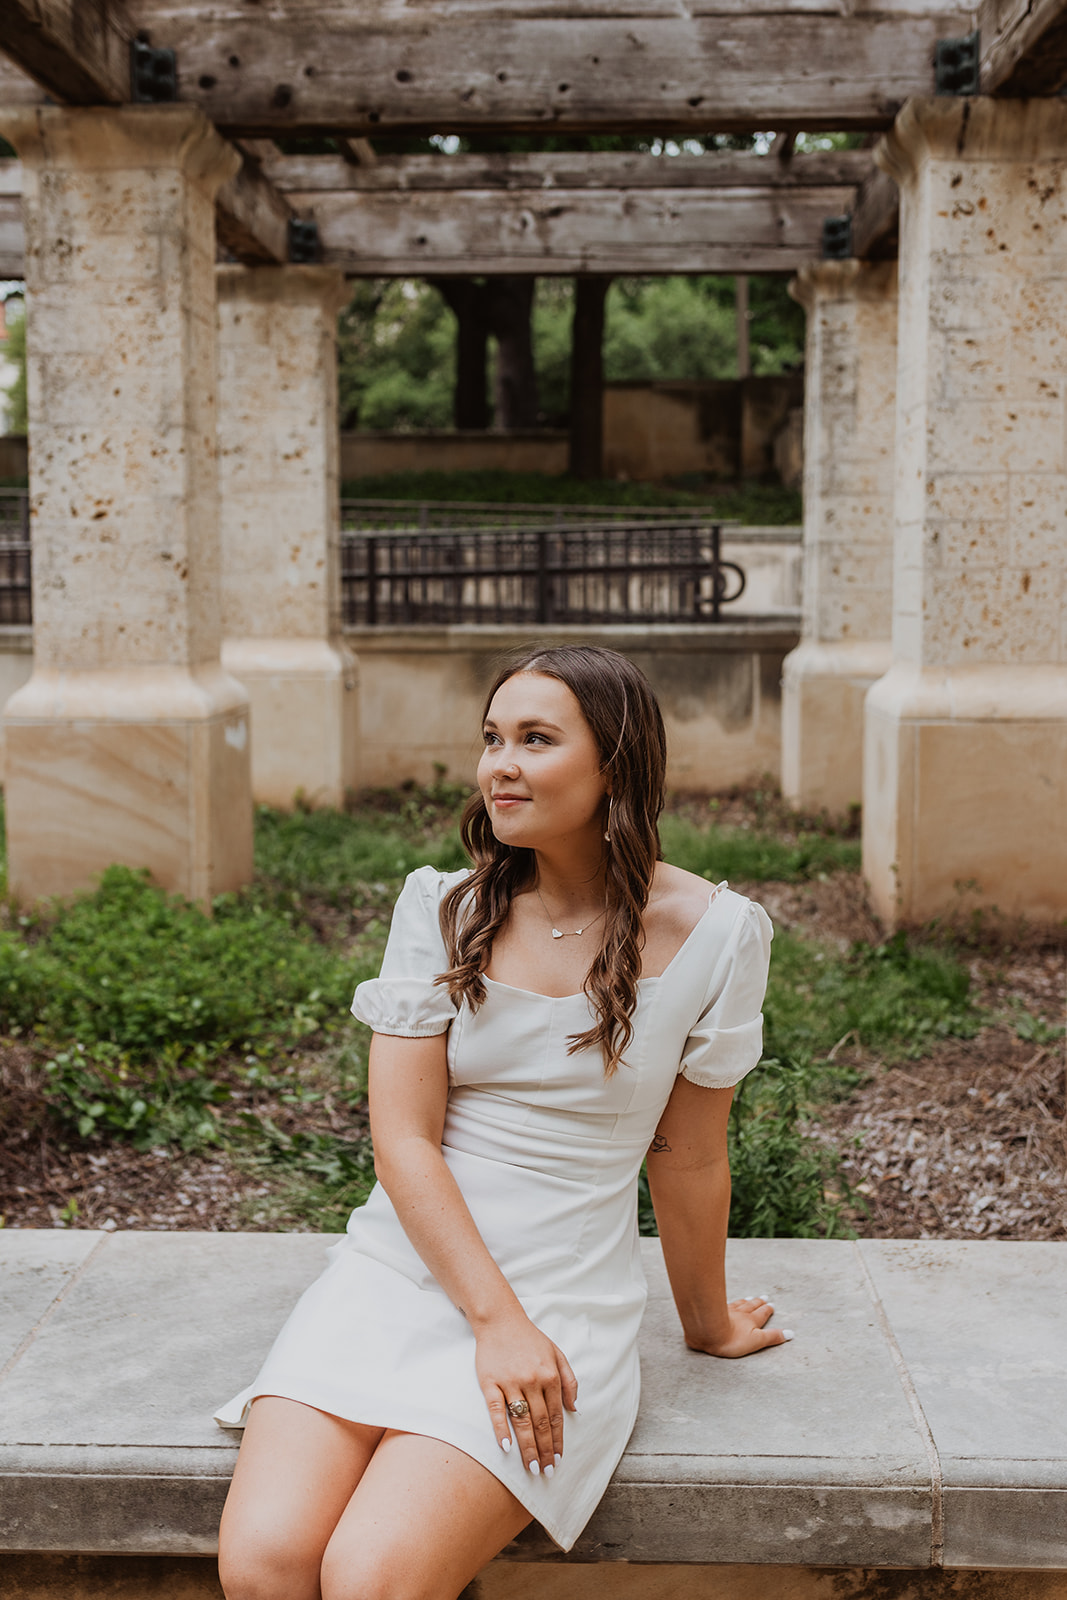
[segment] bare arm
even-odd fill
[[[414,1039],[375,1033],[370,1051],[370,1111],[376,1173],[416,1251],[444,1290],[469,1321],[476,1338],[478,1376],[500,1445],[507,1450],[512,1442],[506,1402],[526,1397],[530,1416],[513,1425],[526,1465],[549,1472],[563,1447],[563,1407],[574,1410],[577,1385],[565,1355],[533,1325],[485,1245],[441,1151],[448,1087],[445,1035]]]
[[[703,1088],[679,1076],[647,1156],[648,1179],[669,1278],[687,1346],[723,1358],[740,1356],[787,1341],[785,1332],[765,1328],[774,1308],[761,1299],[728,1302],[725,1279],[725,1251],[731,1194],[726,1132],[734,1090]]]

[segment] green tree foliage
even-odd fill
[[[26,321],[24,312],[15,308],[21,306],[21,301],[9,299],[5,304],[7,336],[2,352],[6,359],[17,367],[16,376],[6,389],[7,401],[7,431],[13,434],[25,434],[27,429],[26,346]]]
[[[450,427],[452,418],[452,394],[455,376],[455,319],[438,292],[425,283],[409,280],[359,280],[351,301],[339,318],[338,364],[340,413],[343,428],[412,430]]]
[[[343,426],[371,429],[413,429],[450,426],[455,366],[455,320],[439,293],[428,285],[409,281],[370,280],[360,283],[340,322],[340,394]],[[736,375],[735,287],[733,277],[706,276],[616,279],[608,296],[605,329],[605,374],[608,382],[638,382],[662,379],[728,379]],[[568,416],[573,281],[569,278],[543,278],[538,281],[533,314],[533,335],[542,423],[566,427]],[[785,278],[755,277],[750,280],[750,347],[753,373],[774,374],[799,365],[803,361],[804,318],[802,309],[788,296]]]

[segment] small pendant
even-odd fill
[[[555,940],[564,937],[563,932],[554,927],[552,929],[552,936]]]

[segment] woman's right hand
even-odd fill
[[[513,1432],[526,1469],[551,1476],[563,1450],[563,1411],[576,1411],[577,1381],[567,1359],[560,1349],[530,1321],[521,1308],[488,1324],[476,1334],[476,1370],[501,1449],[510,1450]],[[525,1400],[528,1413],[518,1418],[509,1413],[508,1404]]]

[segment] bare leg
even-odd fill
[[[253,1403],[220,1527],[220,1577],[227,1600],[320,1600],[320,1564],[328,1543],[379,1442],[383,1430],[352,1423],[288,1399],[264,1395]]]
[[[387,1432],[380,1442],[326,1548],[321,1571],[321,1600],[454,1600],[474,1577],[531,1519],[530,1514],[493,1473],[454,1447],[421,1435]]]

